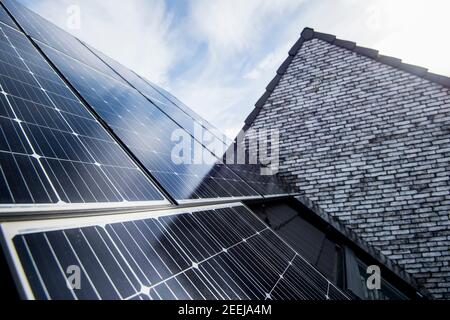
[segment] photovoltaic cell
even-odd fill
[[[1,24],[0,30],[0,184],[2,191],[0,198],[0,204],[6,205],[27,204],[79,204],[92,203],[165,201],[158,190],[69,89],[40,54],[21,32]]]
[[[198,208],[185,212],[178,210],[174,212],[144,213],[126,217],[107,217],[100,226],[93,220],[70,219],[66,221],[36,222],[32,232],[23,232],[21,223],[2,224],[3,235],[11,251],[17,253],[12,260],[19,269],[25,296],[31,299],[76,299],[177,300],[181,299],[194,300],[230,299],[234,300],[267,299],[321,299],[349,299],[279,238],[250,211],[238,203],[204,209]],[[80,271],[80,289],[67,286],[67,269]]]
[[[4,9],[4,8],[0,6],[0,22],[2,22],[14,28],[17,28],[16,24],[14,22],[9,15]]]

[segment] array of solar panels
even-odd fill
[[[224,207],[216,207],[207,211],[196,211],[123,221],[114,221],[101,226],[93,225],[74,227],[74,221],[66,223],[72,227],[17,235],[11,239],[30,285],[28,298],[45,299],[146,299],[182,300],[215,299],[223,300],[286,299],[344,300],[348,298],[279,238],[248,209],[237,204]],[[79,270],[79,282],[67,282],[68,277],[67,270]]]
[[[2,130],[13,130],[16,134],[2,134],[2,163],[1,168],[9,168],[0,173],[0,187],[11,190],[2,194],[0,201],[5,204],[26,203],[89,203],[93,202],[162,201],[163,197],[149,179],[154,181],[177,203],[195,200],[233,199],[254,198],[289,193],[274,177],[262,177],[257,168],[232,168],[221,161],[222,155],[215,154],[196,135],[196,127],[223,144],[225,150],[227,143],[226,138],[177,99],[100,52],[88,46],[13,0],[1,0],[2,3],[32,40],[2,24],[4,36],[2,43],[2,70],[2,83],[5,94],[2,98],[2,109],[7,109],[2,114],[9,126],[2,125]],[[33,174],[22,178],[25,191],[20,194],[7,172],[22,175]],[[10,26],[17,27],[6,11],[1,8],[0,20]],[[177,142],[185,148],[178,154],[173,151]],[[75,95],[66,85],[62,78],[75,90]],[[10,149],[19,144],[23,149]],[[26,109],[27,115],[18,114]],[[26,157],[17,160],[19,154]],[[92,181],[100,181],[97,187]],[[38,126],[29,128],[29,123]],[[53,65],[47,64],[43,56]],[[39,181],[33,185],[30,181]],[[15,171],[8,169],[15,166]]]
[[[1,24],[0,29],[0,163],[0,203],[9,204],[82,203],[97,203],[165,200],[151,182],[66,85],[24,35],[14,29]],[[6,13],[1,9],[3,18]]]

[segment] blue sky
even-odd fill
[[[68,31],[170,91],[232,138],[236,135],[243,125],[244,120],[286,56],[289,49],[297,39],[302,29],[307,26],[312,27],[319,31],[334,34],[343,39],[354,41],[361,45],[377,49],[384,54],[401,58],[406,62],[427,67],[434,72],[450,76],[450,43],[447,39],[447,33],[450,28],[450,1],[442,0],[218,0],[21,0],[24,4],[63,28],[68,29],[68,8],[76,4],[81,10],[81,22],[80,29]]]

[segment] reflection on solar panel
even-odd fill
[[[164,200],[161,194],[137,166],[107,133],[58,76],[24,35],[14,29],[1,24],[0,29],[0,130],[0,183],[1,189],[0,204],[97,203]]]
[[[201,134],[216,140],[217,143],[221,146],[219,154],[215,153],[219,158],[223,158],[224,153],[228,148],[229,142],[226,142],[226,136],[218,134],[218,130],[213,128],[210,124],[202,119],[181,102],[169,93],[135,74],[135,73],[92,47],[86,46],[94,53],[117,72],[127,82],[155,104],[161,110],[182,127],[193,137],[196,137],[196,128],[203,128]],[[258,165],[232,165],[228,164],[230,169],[234,172],[255,190],[264,196],[273,195],[284,195],[289,193],[286,187],[282,186],[282,183],[273,176],[265,176],[261,174],[261,167]]]
[[[249,186],[234,173],[218,161],[211,165],[174,164],[172,153],[175,143],[170,140],[173,133],[181,129],[178,125],[134,89],[129,86],[113,71],[76,39],[35,14],[12,1],[5,1],[7,6],[30,35],[50,45],[52,48],[37,42],[45,53],[90,105],[113,130],[117,135],[174,199],[180,201],[192,199],[203,199],[259,197],[258,193]],[[194,141],[191,150],[185,150],[186,153],[190,152],[190,159],[194,159],[194,152],[200,150],[199,154],[209,153],[200,144]],[[64,53],[53,50],[55,48]]]
[[[225,136],[218,133],[217,129],[197,115],[179,100],[163,89],[140,77],[136,74],[119,63],[93,48],[85,44],[88,48],[116,71],[126,81],[154,103],[160,109],[180,125],[194,137],[196,135],[194,124],[198,127],[203,127],[203,134],[208,134],[207,136],[212,137],[222,144],[222,153],[216,154],[219,158],[223,158],[223,152],[227,150],[231,142],[227,140]],[[236,173],[254,189],[264,196],[271,195],[284,195],[289,193],[286,187],[282,186],[283,184],[272,176],[267,176],[261,175],[261,166],[257,165],[236,165],[228,164],[231,169]]]
[[[36,231],[23,233],[21,223],[3,224],[2,230],[11,251],[14,262],[18,268],[23,291],[27,298],[46,299],[213,299],[348,299],[345,295],[336,288],[279,238],[251,212],[240,204],[193,209],[188,212],[178,210],[171,213],[144,213],[118,217],[108,217],[99,226],[94,218],[47,222],[36,222],[32,229]],[[69,275],[66,270],[80,270],[80,287],[67,285]]]
[[[173,120],[187,131],[193,138],[196,134],[196,129],[195,125],[202,130],[201,134],[207,134],[218,139],[223,143],[225,139],[224,135],[220,135],[217,129],[213,131],[209,131],[207,124],[203,119],[191,116],[192,112],[190,113],[179,107],[164,95],[162,94],[146,81],[142,78],[132,71],[106,55],[86,44],[83,44],[86,46],[97,56],[114,70],[128,83],[142,94]],[[223,148],[225,150],[226,146],[225,144]]]
[[[180,204],[194,200],[208,200],[204,207],[135,213],[123,213],[119,215],[3,223],[1,227],[2,242],[24,297],[40,299],[123,299],[136,300],[161,299],[348,299],[345,295],[240,203],[208,206],[214,200],[258,199],[262,196],[283,195],[287,193],[274,177],[261,176],[260,166],[238,165],[232,167],[221,162],[223,154],[212,155],[213,150],[197,137],[196,127],[202,127],[203,133],[218,137],[225,150],[230,142],[207,122],[169,93],[153,84],[12,0],[1,0],[0,13],[0,211],[23,211],[22,205],[40,209],[34,204],[77,204],[77,206],[50,206],[57,209],[78,208],[78,204],[91,204],[81,208],[129,207],[131,202],[145,205],[169,204],[150,179],[150,175],[168,195]],[[80,286],[71,282],[79,274]]]
[[[166,90],[160,87],[146,79],[141,77],[145,81],[158,92],[174,104],[180,109],[187,114],[197,121],[202,123],[205,127],[207,129],[212,132],[228,146],[233,142],[223,134],[219,134],[219,130],[209,122],[196,113],[177,98],[170,93]]]
[[[194,140],[187,143],[182,155],[173,154],[174,148],[178,142],[172,141],[173,134],[186,132],[148,100],[131,87],[104,74],[43,44],[38,43],[45,53],[90,105],[117,135],[147,169],[173,198],[179,201],[194,199],[200,199],[258,197],[257,193],[235,174],[217,160],[212,164],[189,164],[198,154],[202,156],[206,153],[212,157],[199,143]],[[174,158],[180,162],[175,164]],[[185,162],[183,156],[188,156]]]
[[[195,128],[202,128],[201,136],[205,133],[222,144],[222,149],[226,151],[227,143],[226,138],[177,99],[162,89],[147,81],[100,52],[83,44],[75,38],[14,1],[8,0],[4,2],[28,34],[38,40],[36,42],[74,87],[128,148],[174,199],[180,202],[193,199],[242,198],[279,195],[284,195],[288,193],[274,177],[261,176],[259,166],[235,166],[231,169],[218,161],[210,165],[173,164],[171,152],[175,144],[170,139],[172,134],[181,128],[193,138],[191,146],[191,159],[197,160],[204,155],[211,158],[210,152],[218,152],[202,145],[203,141],[199,141]],[[222,160],[223,152],[219,151],[218,158]],[[43,45],[41,41],[49,46]]]
[[[193,112],[179,100],[166,91],[147,81],[109,57],[95,49],[86,45],[87,47],[117,72],[126,81],[154,103],[157,107],[185,129],[192,137],[196,137],[195,128],[202,128],[204,132],[201,133],[218,140],[221,143],[223,152],[227,150],[230,143],[225,136],[218,134],[218,130]],[[258,165],[236,165],[228,164],[229,168],[234,172],[255,190],[264,196],[273,195],[284,195],[289,193],[289,190],[279,181],[272,176],[267,176],[261,175],[261,167]],[[216,154],[219,158],[223,158],[223,153]]]
[[[6,11],[5,11],[3,7],[0,6],[0,21],[12,27],[17,28],[16,24],[13,21]]]
[[[124,67],[107,56],[92,48],[82,44],[75,38],[15,1],[6,0],[5,3],[8,8],[19,21],[24,30],[34,38],[88,65],[117,80],[122,80],[121,75],[128,82],[148,97],[160,108],[187,131],[193,135],[194,125],[194,120],[204,122],[201,118],[197,119],[187,116],[184,112],[180,112],[180,109],[164,96],[154,89],[130,70]],[[89,50],[93,51],[105,61],[112,69],[99,61],[94,55],[90,54]],[[117,71],[121,76],[116,75]]]
[[[89,65],[98,68],[104,73],[119,80],[119,78],[116,73],[105,65],[97,63],[97,59],[91,55],[88,49],[80,44],[78,40],[63,30],[33,12],[18,2],[13,0],[2,0],[3,3],[15,18],[27,34],[53,47],[62,52],[80,60]]]
[[[261,165],[239,164],[235,165],[228,165],[230,169],[237,173],[241,177],[250,185],[257,191],[265,197],[272,197],[277,196],[288,195],[291,193],[291,189],[286,185],[279,180],[273,175],[263,175],[261,172]]]
[[[325,275],[328,279],[334,283],[338,283],[340,278],[339,271],[342,257],[342,253],[335,242],[330,240],[325,232],[316,227],[316,225],[310,222],[301,216],[300,212],[286,204],[278,203],[267,204],[267,206],[255,208],[255,213],[271,227],[282,238],[297,252]]]

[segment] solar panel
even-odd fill
[[[210,124],[197,115],[179,100],[166,91],[142,78],[116,61],[95,49],[85,44],[88,48],[122,76],[126,81],[154,103],[160,109],[181,126],[194,137],[196,136],[195,128],[204,128],[202,134],[207,134],[217,140],[216,142],[222,145],[220,153],[215,153],[219,158],[223,158],[224,153],[228,148],[229,142],[224,135],[219,134],[219,131]],[[228,164],[229,168],[236,173],[254,189],[264,196],[287,195],[291,191],[273,176],[265,176],[261,174],[261,166],[257,165],[243,164],[236,165]]]
[[[201,135],[208,134],[224,144],[222,152],[226,150],[225,136],[219,133],[217,129],[211,131],[208,127],[208,123],[199,117],[194,117],[192,112],[188,112],[188,108],[181,108],[170,99],[168,98],[148,82],[126,67],[99,51],[85,43],[82,43],[103,61],[119,74],[123,79],[156,105],[160,109],[172,119],[176,122],[194,137],[197,133],[195,132],[196,128],[201,128],[205,132],[200,132]]]
[[[171,118],[179,124],[193,136],[196,135],[194,124],[203,129],[205,133],[217,140],[216,142],[222,145],[221,153],[215,153],[219,158],[223,158],[223,154],[228,148],[229,142],[224,135],[219,134],[217,129],[197,115],[179,100],[166,91],[160,88],[139,76],[116,61],[95,49],[85,44],[86,46],[122,76],[126,81],[149,99]],[[257,165],[243,164],[236,165],[228,164],[229,168],[236,173],[254,189],[264,196],[286,195],[290,193],[287,187],[273,176],[265,176],[261,174],[261,166]]]
[[[17,28],[16,24],[14,22],[9,15],[4,9],[4,8],[0,6],[0,22],[2,22],[12,27]]]
[[[142,76],[138,75],[141,78],[162,95],[169,100],[180,109],[187,114],[197,121],[202,123],[204,127],[214,134],[219,139],[228,147],[232,142],[229,138],[218,130],[215,126],[195,112],[180,100],[166,90],[151,82]]]
[[[41,55],[22,33],[5,25],[0,25],[0,184],[2,191],[0,195],[0,203],[9,210],[11,205],[34,204],[67,204],[108,203],[149,202],[157,204],[168,203],[158,190],[65,84]]]
[[[244,164],[228,164],[227,162],[228,167],[235,172],[264,197],[267,198],[282,196],[286,196],[292,193],[291,188],[280,180],[276,175],[266,175],[262,173],[262,166],[258,165]]]
[[[189,134],[153,104],[131,87],[104,74],[90,67],[43,44],[38,42],[40,46],[45,53],[90,105],[117,135],[143,165],[159,182],[172,197],[179,202],[195,199],[238,198],[253,197],[260,197],[258,193],[226,167],[199,143],[191,138]],[[173,152],[177,144],[172,138],[176,134],[189,138],[181,155]],[[214,162],[210,164],[204,162],[202,157],[198,162],[192,163],[198,157],[209,156]]]
[[[65,53],[76,59],[69,59],[65,56],[36,41],[48,55],[52,55],[51,59],[80,93],[109,126],[114,129],[120,138],[171,195],[175,199],[180,202],[193,199],[241,198],[261,196],[235,174],[218,161],[211,165],[174,165],[171,154],[174,144],[170,140],[172,133],[181,129],[153,104],[149,102],[135,90],[126,85],[122,78],[115,73],[77,40],[62,30],[52,25],[29,10],[22,10],[21,6],[12,1],[7,1],[6,5],[14,14],[20,23],[25,25],[25,30],[30,30],[30,35],[45,42],[54,48],[61,49]],[[194,141],[191,151],[199,150],[200,156],[208,152],[198,143]],[[107,88],[102,85],[111,81],[115,80],[114,85]],[[111,112],[111,106],[116,106],[119,102],[124,105]],[[79,70],[75,69],[74,65],[84,70],[85,74],[81,76]],[[156,145],[162,148],[155,148],[154,139],[159,140]],[[73,69],[64,69],[69,63]],[[160,132],[148,130],[155,127]],[[136,123],[137,116],[144,116]],[[150,143],[143,143],[144,139],[150,140]],[[100,88],[94,93],[95,88]],[[93,72],[94,69],[100,72]],[[84,79],[89,79],[90,83]]]
[[[220,139],[228,146],[233,142],[224,135],[225,134],[220,134],[220,132],[216,127],[206,120],[199,115],[177,98],[169,92],[146,79],[138,75],[140,77],[158,92],[162,95],[169,100],[180,109],[187,114],[197,121],[202,123],[210,132],[216,133],[216,137]]]
[[[18,270],[17,274],[25,299],[152,299],[159,300],[198,299],[241,299],[245,300],[262,299],[348,299],[346,295],[333,285],[279,238],[249,210],[240,203],[188,210],[178,209],[171,212],[152,212],[103,217],[100,225],[98,218],[78,218],[65,220],[39,221],[32,223],[6,223],[1,226],[5,244],[10,254],[10,263]],[[79,270],[79,283],[70,282],[73,270]]]
[[[109,76],[117,81],[116,86],[123,88],[120,84],[129,84],[139,91],[128,90],[127,97],[133,96],[133,103],[139,92],[153,103],[147,105],[142,98],[138,99],[140,103],[139,108],[159,109],[178,125],[168,123],[159,134],[158,138],[169,146],[168,136],[180,126],[195,139],[192,151],[201,150],[199,155],[213,153],[222,160],[223,150],[227,149],[228,142],[225,137],[213,129],[211,125],[202,119],[180,101],[162,89],[140,77],[130,70],[93,48],[83,44],[69,34],[28,10],[22,10],[22,6],[10,0],[6,4],[26,30],[35,38],[75,59],[71,61],[69,59],[57,66],[72,83],[81,94],[111,128],[118,123],[124,124],[130,115],[118,112],[114,117],[111,113],[105,114],[110,107],[101,105],[106,99],[101,96],[94,101],[86,99],[85,95],[92,94],[92,88],[98,88],[98,80],[109,81]],[[265,196],[275,196],[288,194],[287,188],[275,177],[261,176],[260,166],[251,165],[225,166],[219,161],[214,165],[191,165],[186,168],[179,166],[168,165],[169,154],[165,153],[162,162],[166,163],[167,167],[161,166],[161,160],[150,159],[154,150],[145,146],[136,139],[132,145],[124,136],[130,138],[129,132],[116,133],[130,150],[136,154],[148,171],[152,173],[164,188],[170,193],[172,197],[180,202],[193,199],[238,198]],[[78,68],[72,66],[73,70],[63,70],[68,61],[72,64],[82,62],[84,66],[88,66],[100,72],[101,76],[90,77],[91,84],[86,81],[84,76],[79,80]],[[196,125],[203,130],[200,134],[209,133],[210,137],[216,137],[216,145],[222,143],[221,151],[203,146],[198,142],[198,132],[194,129]],[[55,53],[46,46],[41,46],[53,62],[56,63],[62,59],[54,59]],[[146,129],[156,126],[152,121],[144,121]],[[160,119],[164,118],[158,112],[145,110]],[[138,130],[132,130],[143,137],[149,133]],[[111,95],[116,88],[111,88],[107,94]],[[127,107],[132,113],[134,108]],[[147,149],[143,155],[142,148]],[[103,60],[99,60],[93,53]],[[93,73],[90,69],[86,73]],[[109,68],[105,62],[114,69]]]

